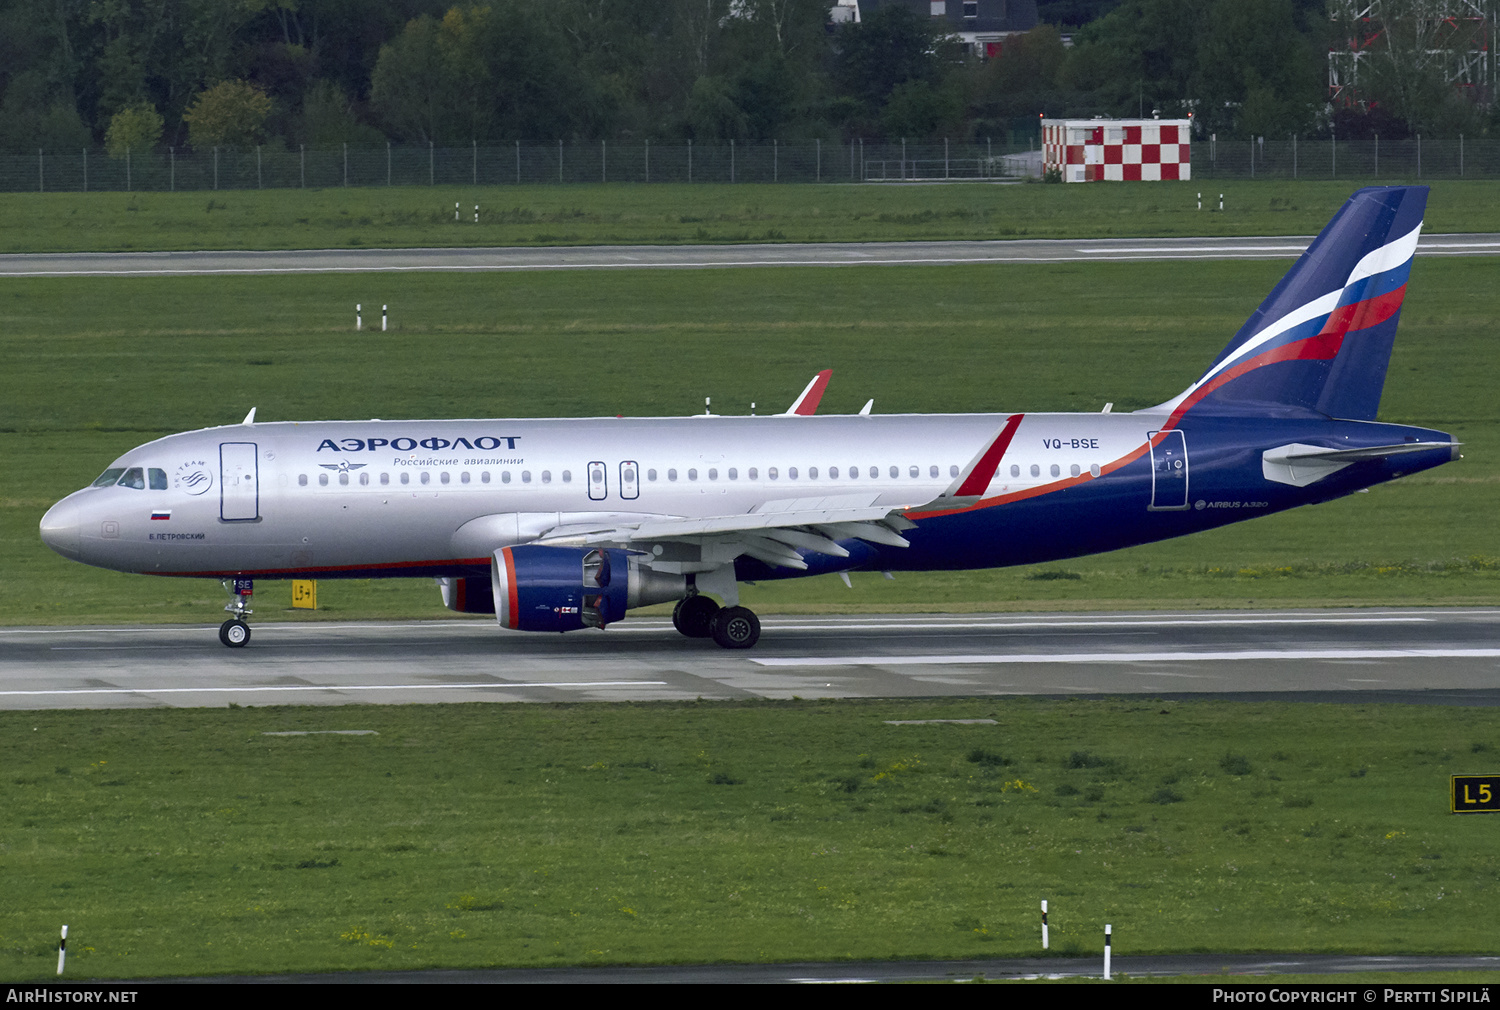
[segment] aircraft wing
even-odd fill
[[[560,546],[610,546],[637,549],[653,556],[644,563],[658,570],[679,573],[711,571],[745,554],[772,565],[801,570],[809,569],[799,550],[843,558],[850,555],[837,541],[855,539],[892,547],[911,546],[901,533],[917,526],[904,513],[931,509],[962,507],[977,501],[989,484],[1023,416],[1013,414],[981,448],[942,494],[929,501],[894,501],[879,492],[769,500],[743,513],[698,517],[643,517],[638,521],[565,524],[547,531],[535,543]],[[668,550],[674,544],[697,549],[693,551]]]
[[[598,526],[576,523],[551,529],[536,543],[563,546],[612,546],[637,549],[654,556],[645,563],[658,570],[675,572],[706,571],[729,563],[742,554],[776,565],[805,571],[808,567],[798,549],[842,558],[850,555],[837,541],[854,538],[895,547],[910,546],[899,533],[916,525],[900,515],[904,507],[877,503],[878,494],[768,501],[745,513],[702,517],[647,517],[638,522]],[[696,552],[662,549],[674,544],[697,548]]]

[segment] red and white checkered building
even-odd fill
[[[1064,182],[1190,180],[1190,120],[1063,120],[1043,119],[1042,124],[1044,170],[1061,170]]]

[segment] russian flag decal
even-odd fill
[[[171,510],[167,509],[165,510],[153,510],[150,517],[153,520],[170,520],[171,516]]]

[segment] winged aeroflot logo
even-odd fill
[[[337,464],[318,464],[323,468],[332,471],[345,473],[363,468],[368,464],[352,464],[346,461],[342,461]]]

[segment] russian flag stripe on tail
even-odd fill
[[[1378,187],[1356,191],[1199,380],[1174,399],[1156,408],[1171,411],[1173,425],[1187,411],[1316,414],[1348,419],[1373,420],[1377,410],[1425,208],[1427,187]]]

